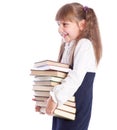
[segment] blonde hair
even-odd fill
[[[55,18],[57,22],[58,21],[62,20],[67,21],[65,20],[70,21],[76,21],[77,23],[82,20],[86,20],[85,21],[86,24],[84,29],[81,33],[73,47],[70,55],[70,59],[69,64],[71,65],[73,62],[73,57],[75,48],[78,42],[81,38],[87,38],[92,42],[95,53],[95,55],[97,63],[98,64],[102,55],[102,47],[100,35],[100,31],[99,30],[97,18],[95,13],[93,9],[88,7],[82,7],[84,6],[78,3],[68,3],[70,4],[66,4],[59,9],[57,13]],[[62,55],[64,51],[64,49],[65,43],[62,43],[60,49],[59,58],[58,56],[58,61],[60,61],[62,57]]]

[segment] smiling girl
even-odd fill
[[[58,31],[60,34],[62,38],[62,42],[58,59],[59,62],[65,63],[70,65],[71,69],[67,76],[62,82],[60,85],[55,86],[53,90],[50,92],[50,96],[47,102],[46,113],[50,115],[53,115],[54,111],[58,105],[64,104],[68,99],[74,95],[75,96],[76,104],[76,117],[74,121],[70,120],[64,119],[57,117],[53,117],[53,121],[52,130],[87,130],[88,128],[91,115],[92,102],[93,94],[93,84],[96,72],[97,67],[99,63],[102,53],[102,48],[101,41],[98,24],[96,16],[94,11],[92,8],[86,7],[78,3],[69,3],[64,5],[58,10],[58,11],[56,15],[56,20],[58,24]]]

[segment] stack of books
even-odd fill
[[[36,62],[35,61],[34,66],[31,70],[31,75],[34,76],[34,82],[33,87],[34,95],[34,99],[33,99],[36,103],[36,105],[41,107],[41,111],[44,113],[45,113],[45,109],[47,104],[47,100],[50,95],[50,91],[54,88],[54,86],[61,84],[62,80],[66,77],[69,71],[70,70],[69,65],[65,64],[50,60],[45,60],[43,61]],[[76,119],[75,118],[76,109],[75,105],[75,98],[73,95],[67,102],[62,105],[57,107],[54,112],[54,116],[55,116],[72,120]]]

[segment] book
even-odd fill
[[[53,88],[53,86],[45,85],[46,86],[42,85],[33,85],[33,86],[32,90],[37,91],[51,91]]]
[[[31,75],[36,76],[52,76],[64,78],[67,76],[67,73],[59,71],[49,70],[39,70],[31,69]]]
[[[62,110],[67,112],[74,113],[76,112],[76,108],[71,106],[68,106],[64,104],[62,105],[57,107],[57,109]]]
[[[43,82],[45,81],[34,81],[34,85],[42,85],[51,86],[55,86],[61,84],[59,82],[49,81]]]
[[[33,96],[35,97],[31,99],[34,101],[43,101],[43,102],[47,101],[48,97],[37,96]]]
[[[47,65],[43,65],[45,66],[40,66],[36,68],[36,67],[32,69],[39,70],[55,70],[63,72],[69,72],[70,70],[70,68],[66,68],[57,66]]]
[[[36,106],[45,107],[47,106],[47,102],[45,101],[36,101]]]
[[[73,113],[67,112],[59,109],[55,109],[54,113],[54,117],[55,116],[68,119],[71,120],[75,120],[75,114]]]
[[[76,107],[76,105],[75,101],[73,102],[68,100],[68,101],[64,103],[65,105],[69,106]]]
[[[48,60],[44,60],[42,61],[36,62],[34,63],[34,67],[48,66],[56,66],[65,68],[69,68],[69,65],[67,64],[61,63],[56,61]]]
[[[50,92],[48,91],[34,91],[34,96],[37,96],[48,97],[50,96]]]
[[[68,101],[75,102],[75,96],[73,96],[69,98]]]
[[[49,76],[44,75],[46,76],[35,76],[34,82],[35,81],[51,81],[58,82],[62,82],[63,78],[59,77]]]

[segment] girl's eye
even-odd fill
[[[57,22],[58,26],[62,26],[65,27],[69,25],[69,23],[67,22]]]
[[[67,26],[69,24],[67,23],[63,23],[63,26]]]
[[[60,25],[60,23],[56,23],[58,24],[59,27]]]

